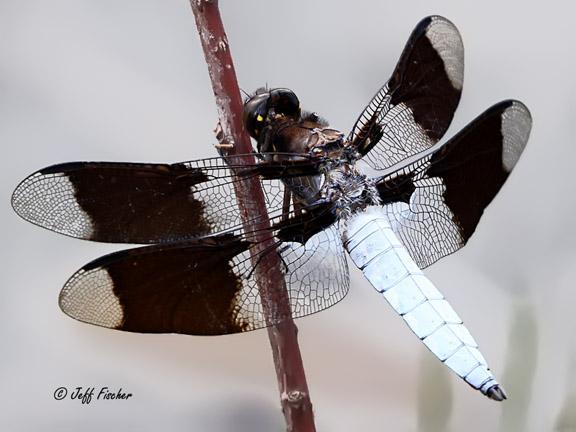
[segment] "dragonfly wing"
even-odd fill
[[[117,252],[93,261],[74,274],[65,285],[60,296],[60,306],[65,313],[78,320],[100,326],[135,332],[150,333],[178,333],[196,335],[213,335],[235,333],[258,329],[290,317],[301,317],[332,306],[344,297],[348,290],[348,269],[334,218],[328,210],[315,214],[300,215],[289,221],[277,221],[268,233],[271,243],[263,249],[261,243],[254,243],[249,239],[254,233],[238,235],[230,234],[188,240],[184,242],[148,246]],[[290,305],[290,310],[265,311],[259,289],[261,282],[270,280],[279,284],[273,287],[279,290],[271,297],[280,296]]]
[[[509,100],[498,103],[484,112],[450,140],[401,170],[381,178],[377,186],[393,229],[420,268],[424,268],[463,247],[474,232],[484,211],[503,185],[525,148],[531,128],[531,119],[529,111],[521,102]]]
[[[367,163],[375,169],[382,170],[431,147],[443,136],[450,124],[459,102],[462,89],[464,70],[464,50],[460,34],[454,25],[444,17],[432,16],[423,19],[413,31],[403,51],[399,61],[390,79],[376,94],[358,118],[349,135],[348,139],[357,149]]]
[[[12,198],[12,205],[19,215],[30,222],[53,231],[73,237],[103,242],[148,244],[174,242],[210,234],[216,234],[232,229],[241,229],[242,222],[235,194],[236,188],[243,187],[242,181],[256,178],[263,187],[269,217],[275,217],[283,212],[284,179],[319,175],[321,162],[301,155],[247,164],[240,163],[244,157],[253,159],[253,155],[239,155],[236,159],[212,158],[174,164],[155,164],[108,162],[78,162],[55,165],[41,170],[26,178],[16,189]]]

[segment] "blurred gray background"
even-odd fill
[[[427,14],[442,14],[454,22],[461,31],[466,49],[465,85],[461,104],[448,135],[455,133],[487,107],[504,98],[521,98],[533,112],[534,126],[529,145],[509,181],[487,211],[468,247],[426,271],[468,324],[492,368],[509,392],[510,400],[501,404],[490,401],[444,370],[355,269],[350,296],[330,310],[298,321],[300,339],[319,431],[574,431],[576,396],[575,291],[576,261],[573,178],[576,126],[573,10],[566,2],[484,1],[308,1],[220,0],[240,85],[248,92],[264,84],[294,88],[305,107],[326,116],[334,126],[346,132],[371,96],[387,80],[414,25]],[[96,257],[122,247],[94,244],[59,236],[21,221],[11,210],[8,198],[19,181],[36,169],[62,161],[103,160],[172,162],[216,155],[212,145],[217,112],[188,0],[0,0],[0,138],[3,166],[0,171],[2,248],[0,319],[0,429],[4,431],[102,431],[283,431],[276,381],[266,332],[212,338],[122,333],[82,324],[66,317],[56,305],[60,287],[75,270]],[[52,394],[59,386],[121,388],[135,395],[127,401],[54,401]]]

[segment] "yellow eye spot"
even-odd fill
[[[264,119],[259,113],[256,118],[256,119],[258,122],[262,122]]]

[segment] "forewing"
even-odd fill
[[[155,164],[108,162],[80,162],[55,165],[36,172],[24,180],[16,189],[12,198],[12,204],[16,212],[26,220],[53,231],[73,237],[104,242],[149,244],[179,241],[238,228],[242,223],[234,189],[246,180],[256,178],[261,182],[270,216],[274,217],[281,213],[284,187],[280,179],[319,174],[320,161],[302,156],[278,155],[275,159],[246,165],[242,163],[243,156],[236,156],[234,160],[213,158],[174,164]]]
[[[271,232],[275,233],[273,247],[258,249],[255,258],[251,258],[251,250],[260,246],[249,241],[245,237],[231,234],[190,240],[176,244],[156,245],[127,250],[105,256],[85,266],[69,279],[60,294],[60,306],[67,315],[84,322],[121,330],[146,333],[179,333],[195,335],[213,335],[243,332],[261,328],[288,317],[281,312],[274,312],[272,320],[266,319],[258,287],[259,280],[273,277],[274,270],[268,267],[268,258],[278,261],[291,309],[288,314],[294,317],[301,317],[329,307],[343,298],[348,290],[348,270],[334,217],[311,216],[304,225],[302,218],[296,222],[278,222]]]
[[[532,122],[529,111],[521,102],[509,100],[495,105],[487,110],[446,143],[401,171],[382,178],[377,187],[394,230],[420,268],[427,267],[442,257],[452,253],[464,246],[475,230],[482,213],[498,192],[518,160],[528,140]]]
[[[407,43],[391,78],[376,94],[358,118],[348,138],[365,158],[366,162],[375,169],[381,170],[389,167],[432,146],[444,135],[450,124],[459,101],[462,89],[464,69],[464,51],[460,34],[454,25],[444,17],[432,16],[422,20],[413,31]]]

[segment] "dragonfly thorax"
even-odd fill
[[[322,194],[329,200],[335,204],[336,213],[342,218],[346,218],[355,213],[362,210],[368,206],[380,204],[380,200],[378,194],[374,181],[358,171],[353,164],[345,163],[326,173],[326,180],[323,186]]]

